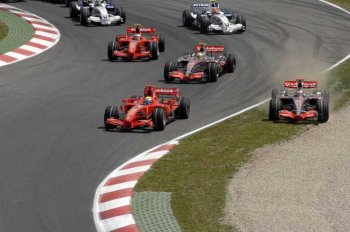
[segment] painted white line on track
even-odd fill
[[[348,14],[350,14],[350,11],[347,10],[339,6],[324,0],[319,0],[319,1],[334,7]]]

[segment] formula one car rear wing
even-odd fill
[[[207,45],[209,46],[204,46],[204,47],[206,51],[206,52],[215,53],[220,53],[224,51],[225,49],[225,47],[223,46],[217,46]],[[203,46],[204,45],[198,44],[195,47],[195,51],[200,51]]]
[[[146,85],[144,89],[144,96],[151,96],[153,97],[161,95],[169,95],[177,97],[180,97],[180,90],[177,88],[156,88],[155,86],[151,85]]]
[[[128,34],[135,33],[151,34],[155,34],[156,33],[156,29],[153,27],[127,27],[127,32]]]
[[[298,79],[294,81],[284,81],[284,87],[287,88],[317,88],[317,81],[305,81],[302,79]]]

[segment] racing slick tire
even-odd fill
[[[191,26],[192,22],[193,24],[193,19],[189,10],[184,10],[182,16],[182,22],[184,27],[188,27]]]
[[[107,123],[106,122],[108,118],[117,118],[115,119],[119,118],[119,116],[118,107],[114,106],[107,106],[105,110],[104,117],[104,121],[105,129],[108,130],[115,128],[117,127],[113,125],[111,125]]]
[[[156,108],[153,110],[152,117],[152,121],[154,125],[154,127],[153,129],[157,131],[163,131],[165,127],[166,123],[166,116],[164,110],[161,108]]]
[[[207,81],[210,82],[215,82],[217,81],[218,73],[218,67],[216,63],[208,63],[207,66],[206,71],[207,77]]]
[[[269,108],[269,120],[276,121],[280,119],[279,114],[279,112],[281,108],[281,101],[278,96],[278,90],[276,89],[275,88],[272,92],[272,97],[270,101]]]
[[[279,90],[277,89],[273,89],[271,94],[271,98],[273,99],[277,98],[279,94]]]
[[[159,44],[158,42],[159,46],[159,50],[160,52],[164,52],[165,50],[165,39],[163,35],[161,34],[157,35],[159,36]]]
[[[234,55],[232,54],[228,54],[226,60],[226,72],[229,73],[233,73],[235,71],[236,65],[236,60]]]
[[[200,16],[200,20],[199,25],[200,33],[204,34],[208,33],[208,28],[210,21],[209,23],[209,19],[207,15],[203,15],[205,16]]]
[[[113,54],[115,50],[118,50],[118,43],[115,41],[110,41],[108,45],[108,58],[110,62],[111,60],[111,62],[117,59],[118,58],[113,55]]]
[[[317,108],[318,114],[317,121],[321,123],[327,122],[329,119],[329,95],[328,91],[322,91],[322,98],[318,100],[317,101]]]
[[[126,21],[126,13],[124,9],[120,7],[121,8],[116,8],[118,9],[117,12],[118,12],[117,15],[119,15],[123,20],[124,21],[120,21],[117,23],[124,24]]]
[[[188,98],[186,98],[182,97],[180,100],[180,104],[178,108],[175,111],[176,116],[181,119],[187,119],[189,117],[190,111],[190,102]]]
[[[243,25],[243,28],[239,30],[237,31],[241,33],[242,33],[246,31],[246,27],[247,27],[246,23],[246,19],[245,16],[241,15],[237,15],[236,24],[240,23],[241,24]]]
[[[159,57],[159,51],[158,44],[155,42],[150,42],[148,46],[149,46],[149,50],[151,54],[151,58],[149,59],[153,60],[157,60]]]
[[[164,70],[164,80],[169,83],[170,82],[174,81],[175,79],[174,77],[170,77],[170,72],[174,71],[175,69],[176,71],[176,64],[172,61],[168,61],[165,63]]]
[[[78,16],[77,3],[76,1],[71,1],[69,4],[69,10],[70,18],[76,18]]]
[[[88,24],[88,20],[90,13],[89,8],[83,7],[79,10],[81,11],[80,14],[80,21],[81,25],[87,26]]]

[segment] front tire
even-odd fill
[[[111,60],[111,62],[117,59],[114,55],[114,51],[117,50],[118,50],[118,43],[115,41],[110,41],[108,45],[108,58],[110,62]]]
[[[87,8],[83,7],[82,9],[81,7],[80,17],[80,21],[81,25],[87,26],[88,24],[88,19],[90,15],[90,13],[89,8]]]
[[[275,88],[272,92],[272,99],[270,100],[269,109],[269,120],[276,121],[280,119],[279,112],[281,109],[281,101],[278,96],[278,90],[276,89]]]
[[[180,99],[180,103],[178,108],[175,110],[175,114],[176,114],[178,118],[183,119],[187,119],[189,117],[190,111],[190,103],[189,99],[183,97],[183,98]]]
[[[200,31],[203,35],[204,34],[208,33],[209,20],[208,16],[204,15],[205,16],[199,16],[201,17],[200,20],[199,25],[200,23]]]
[[[233,73],[235,71],[236,65],[236,60],[233,54],[229,54],[227,55],[226,64],[226,72],[229,73]]]
[[[76,18],[78,16],[77,3],[76,1],[71,1],[69,4],[69,9],[70,17],[72,18]]]
[[[218,73],[218,68],[216,63],[208,63],[206,71],[207,75],[207,81],[210,82],[215,82],[217,81]]]
[[[318,100],[317,101],[317,106],[318,116],[317,121],[321,123],[327,122],[329,119],[329,95],[328,91],[322,91],[322,98]]]
[[[189,10],[184,10],[182,15],[182,19],[183,25],[184,27],[188,27],[191,26],[192,22],[193,24],[193,19]]]
[[[154,126],[154,130],[159,131],[163,131],[165,127],[166,123],[166,116],[164,110],[161,108],[155,108],[153,111],[152,115],[152,119]]]
[[[171,82],[175,80],[176,79],[170,76],[170,72],[174,71],[176,68],[176,64],[172,61],[167,61],[164,68],[164,78],[167,83]]]
[[[247,23],[246,25],[246,20],[245,16],[241,15],[237,15],[236,24],[240,23],[241,24],[243,25],[243,28],[239,30],[237,31],[241,33],[242,33],[246,31]]]
[[[119,114],[118,109],[116,106],[107,106],[105,110],[104,117],[104,121],[105,129],[108,130],[115,128],[116,128],[116,126],[108,124],[107,121],[108,118],[113,118],[117,119],[119,118]]]
[[[124,24],[126,21],[126,13],[124,9],[120,7],[118,11],[118,15],[124,20],[119,22],[122,24]]]
[[[164,52],[165,50],[165,39],[163,35],[161,34],[159,34],[159,50],[160,52]]]

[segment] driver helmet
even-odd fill
[[[219,14],[220,12],[219,8],[215,7],[213,7],[212,10],[212,12],[210,13],[215,14]]]
[[[144,103],[146,105],[150,105],[152,102],[152,97],[148,96],[146,98],[145,96]]]
[[[101,6],[101,0],[96,0],[94,3],[95,8],[96,7]]]
[[[200,51],[199,50],[196,54],[196,58],[199,60],[203,60],[205,56],[205,53]]]
[[[205,49],[204,45],[201,45],[200,49],[196,52],[196,58],[200,60],[203,60],[205,58],[206,52],[205,54]]]
[[[219,8],[219,3],[218,3],[215,1],[211,1],[211,7],[214,7]]]
[[[135,34],[134,38],[135,36],[135,40],[140,40],[141,38],[141,34],[137,33],[138,34]]]

